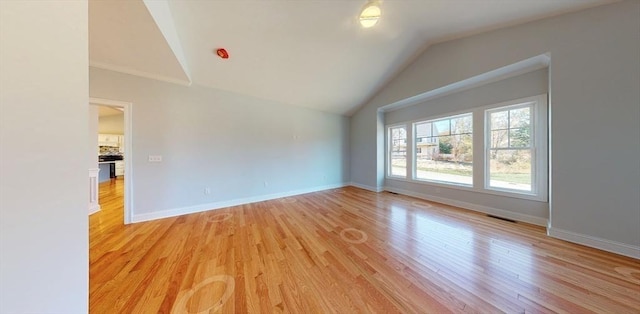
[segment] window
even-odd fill
[[[473,130],[471,113],[414,123],[414,132],[415,170],[414,177],[419,180],[428,180],[467,185],[473,185],[473,157],[472,138]]]
[[[389,128],[389,155],[388,160],[391,160],[388,164],[388,174],[391,176],[395,176],[406,177],[406,167],[407,161],[406,154],[407,134],[406,129],[403,125],[402,127],[393,127]]]
[[[548,201],[548,156],[547,95],[540,95],[492,105],[472,108],[468,112],[452,114],[442,117],[419,119],[400,124],[392,125],[387,128],[387,178],[392,179],[400,179],[416,183],[449,187],[450,188],[539,201]]]
[[[533,135],[535,131],[532,115],[535,103],[531,102],[523,104],[492,109],[486,111],[487,134],[486,151],[486,167],[487,173],[486,184],[488,188],[515,190],[527,192],[534,192],[535,180],[535,141]]]

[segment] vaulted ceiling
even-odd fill
[[[387,0],[382,2],[382,18],[376,27],[364,29],[357,23],[357,17],[366,0],[134,0],[90,0],[89,5],[89,49],[91,66],[187,85],[197,84],[288,104],[341,114],[350,114],[365,102],[431,44],[612,2],[616,0]],[[230,59],[221,59],[215,53],[216,48],[224,48],[230,53]]]

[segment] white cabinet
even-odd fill
[[[99,146],[104,146],[119,147],[120,139],[121,135],[107,134],[99,134],[98,137],[98,142]]]
[[[123,176],[124,174],[124,161],[116,161],[115,164],[115,175],[118,176]]]
[[[123,134],[118,136],[119,148],[119,152],[122,154],[126,153],[125,152],[125,143]]]

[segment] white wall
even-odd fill
[[[88,309],[88,232],[87,211],[88,197],[87,140],[88,122],[88,66],[87,1],[70,1],[63,4],[57,1],[0,1],[0,279],[0,313],[86,313]]]
[[[134,174],[134,220],[156,218],[168,215],[213,208],[239,200],[244,201],[341,185],[349,180],[349,165],[348,118],[341,116],[272,102],[199,86],[186,87],[98,69],[90,68],[90,93],[93,97],[133,102],[132,154]],[[162,155],[162,163],[148,163],[148,155]],[[211,195],[205,195],[204,187],[211,187]]]
[[[550,77],[551,134],[551,234],[569,240],[640,257],[640,195],[637,190],[640,185],[640,118],[640,57],[640,2],[633,0],[595,8],[435,45],[426,50],[419,58],[384,88],[352,118],[352,142],[359,144],[352,146],[352,181],[359,184],[376,186],[375,176],[380,170],[378,160],[384,157],[376,155],[378,139],[373,130],[378,122],[374,113],[380,107],[548,52],[551,56]]]
[[[124,135],[124,114],[120,114],[116,115],[105,116],[99,117],[98,132],[102,134],[113,134]]]

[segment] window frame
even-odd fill
[[[483,162],[484,168],[484,176],[483,189],[492,193],[501,195],[541,201],[548,201],[548,153],[547,94],[536,96],[513,100],[488,106],[484,108],[484,158]],[[530,107],[531,131],[530,145],[527,149],[531,152],[532,166],[531,177],[532,175],[531,191],[494,187],[490,183],[490,154],[492,150],[490,141],[491,137],[491,122],[490,117],[491,113],[516,109]],[[512,149],[519,150],[523,148],[515,147],[507,147],[507,150]]]
[[[473,151],[473,141],[474,129],[473,125],[474,114],[473,110],[465,110],[465,111],[453,113],[427,119],[421,119],[413,121],[410,123],[412,131],[411,143],[412,151],[412,158],[411,179],[418,182],[425,182],[434,183],[446,186],[452,186],[468,188],[474,188],[474,174],[472,166],[471,184],[469,184],[440,180],[417,178],[417,162],[418,160],[417,155],[417,133],[416,128],[417,124],[427,123],[431,123],[433,128],[434,121],[435,122],[446,120],[452,120],[464,116],[470,116],[472,125],[470,134],[472,139],[472,153]],[[449,122],[449,136],[454,136],[451,133],[451,122]],[[439,136],[432,136],[430,137],[441,137]]]
[[[387,138],[385,142],[386,144],[385,150],[386,156],[385,165],[385,177],[389,178],[400,179],[408,179],[409,157],[409,145],[410,139],[409,128],[407,127],[407,123],[400,123],[386,126],[386,136]],[[396,175],[392,174],[392,143],[393,139],[391,134],[392,129],[404,128],[406,136],[405,143],[405,158],[406,170],[404,176]]]
[[[476,106],[463,110],[459,110],[386,125],[385,156],[385,178],[392,180],[432,186],[438,188],[446,188],[536,201],[547,202],[549,185],[548,181],[549,169],[549,136],[550,132],[547,93],[540,95],[522,98],[494,104]],[[508,189],[489,188],[487,184],[489,179],[487,150],[487,111],[504,107],[521,105],[525,103],[532,103],[533,110],[531,111],[532,127],[532,140],[535,144],[534,159],[535,157],[535,172],[536,182],[532,184],[532,192]],[[414,124],[462,115],[471,113],[473,124],[472,128],[473,158],[472,185],[461,184],[444,181],[425,180],[416,178],[416,162],[415,153],[416,137]],[[390,175],[391,157],[389,149],[390,145],[390,129],[394,127],[404,127],[407,135],[407,176]],[[482,124],[477,120],[482,119]]]

